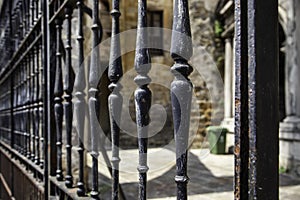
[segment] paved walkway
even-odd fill
[[[188,167],[188,172],[190,179],[188,186],[189,200],[212,200],[216,199],[221,200],[226,200],[233,199],[233,193],[232,189],[233,181],[233,170],[234,164],[233,155],[211,155],[207,149],[201,150],[192,149],[189,154]],[[148,199],[153,200],[161,200],[176,199],[176,185],[174,181],[175,167],[175,155],[174,151],[166,149],[150,149],[148,155],[149,168],[147,189]],[[122,188],[128,200],[137,199],[138,191],[138,176],[136,168],[138,159],[137,150],[122,150],[120,156],[122,160],[120,166],[120,181],[122,185]],[[298,179],[285,175],[280,175],[280,199],[285,200],[300,200],[300,176]],[[100,173],[102,174],[100,178],[102,187],[102,199],[110,199],[110,176],[108,170],[104,167],[100,168]],[[100,157],[99,166],[103,166],[105,162]]]

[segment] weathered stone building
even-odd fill
[[[299,10],[300,6],[299,2],[294,0],[279,0],[279,5],[278,9],[279,15],[279,36],[278,40],[279,44],[279,105],[280,130],[279,134],[280,144],[280,166],[284,169],[291,170],[299,175],[300,169],[299,163],[300,159],[299,124],[300,108],[299,99],[300,101],[299,82],[300,70],[299,50],[300,40],[299,36],[300,14]],[[224,119],[222,124],[232,131],[234,127],[233,121],[234,115],[234,106],[233,102],[234,94],[234,31],[234,4],[232,0],[221,0],[216,10],[217,20],[221,22],[222,25],[220,33],[220,38],[224,41],[225,49],[224,82],[224,90],[225,94],[224,99]]]

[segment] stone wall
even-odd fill
[[[192,36],[194,48],[194,55],[191,60],[191,63],[194,64],[194,71],[191,76],[191,79],[194,85],[194,93],[196,97],[199,108],[192,110],[192,121],[199,121],[199,127],[191,127],[192,129],[197,130],[197,138],[193,147],[199,147],[205,136],[205,128],[211,125],[216,125],[223,119],[223,94],[222,79],[224,61],[222,41],[215,37],[214,22],[215,11],[218,1],[219,0],[212,0],[208,1],[204,0],[191,0],[189,5],[190,9],[190,15]],[[200,109],[200,113],[196,112]]]

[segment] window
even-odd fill
[[[150,27],[157,27],[160,29],[152,29],[154,30],[150,32],[152,33],[148,33],[148,37],[149,39],[148,41],[150,46],[156,48],[150,48],[149,51],[151,56],[159,56],[163,55],[163,30],[161,29],[163,26],[163,11],[148,11],[148,17],[147,15],[148,25]]]

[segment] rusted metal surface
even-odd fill
[[[247,43],[248,39],[247,34],[247,2],[242,0],[236,0],[235,3],[235,72],[236,76],[235,83],[235,149],[234,147],[235,163],[234,194],[235,200],[242,199],[248,199],[248,159],[249,157],[248,146],[249,148],[248,139],[249,141],[248,132],[248,75],[247,77],[248,69],[248,48]]]
[[[236,57],[236,95],[235,100],[236,104],[235,125],[235,199],[278,199],[278,128],[279,124],[278,117],[278,20],[278,2],[270,0],[264,1],[255,0],[245,1],[235,0],[236,47],[235,51]]]
[[[279,153],[278,146],[278,134],[279,130],[278,111],[278,25],[278,2],[273,0],[261,1],[253,0],[248,2],[248,43],[249,65],[248,69],[249,81],[248,85],[249,95],[249,197],[256,199],[278,199],[278,157]],[[267,12],[269,17],[264,17]]]

